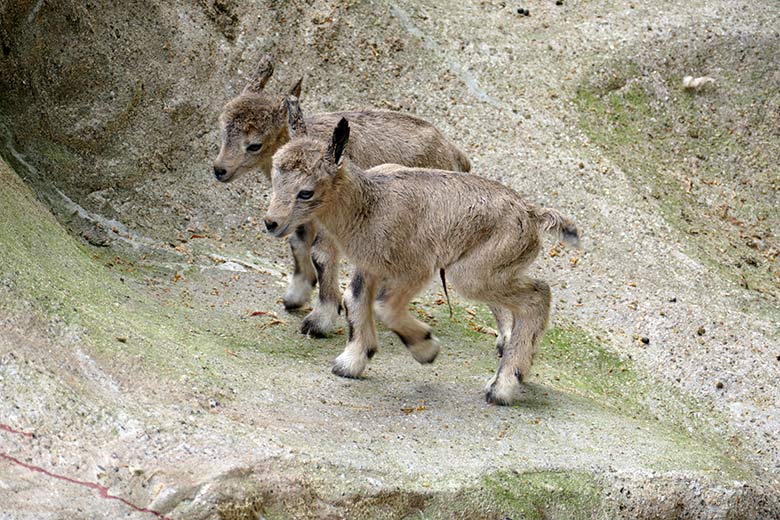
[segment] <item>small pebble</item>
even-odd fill
[[[716,384],[716,388],[719,389],[723,389],[724,385],[721,381],[718,381]]]
[[[702,336],[706,333],[705,327],[701,326],[697,329],[697,335]]]
[[[650,339],[647,337],[642,337],[640,341],[644,344],[646,345],[650,343]]]
[[[564,0],[556,0],[556,1],[555,5],[560,6],[562,6],[564,2],[562,1]]]
[[[518,8],[517,11],[517,13],[525,16],[530,16],[530,11],[527,9],[522,8]]]
[[[677,302],[677,298],[675,297],[673,297],[668,300],[671,303],[675,303]]]
[[[124,337],[119,336],[121,337],[116,337],[116,340],[121,343],[126,343],[128,338]]]

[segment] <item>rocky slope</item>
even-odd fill
[[[272,518],[276,517],[575,518],[770,518],[778,515],[780,411],[778,220],[780,73],[773,59],[780,44],[779,7],[773,2],[695,2],[549,1],[520,6],[497,2],[204,2],[0,2],[0,154],[0,518]],[[279,302],[289,267],[285,244],[270,239],[257,228],[269,191],[259,175],[219,186],[208,171],[217,148],[216,117],[223,103],[241,89],[255,61],[267,51],[277,56],[277,71],[268,88],[284,91],[303,73],[306,111],[374,107],[411,111],[433,121],[471,156],[475,173],[501,180],[541,203],[563,209],[577,219],[588,238],[581,252],[547,249],[534,271],[553,285],[556,309],[523,403],[509,409],[484,405],[480,391],[495,365],[489,312],[458,298],[451,319],[434,286],[416,306],[445,342],[443,355],[432,368],[417,366],[391,333],[381,331],[382,349],[362,381],[344,381],[329,374],[329,362],[342,348],[344,336],[314,341],[296,334],[301,316],[284,313]],[[692,93],[681,86],[683,75],[712,76],[716,82]]]

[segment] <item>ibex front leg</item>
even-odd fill
[[[357,378],[362,374],[369,360],[377,352],[378,344],[373,313],[373,303],[375,296],[377,281],[375,277],[357,268],[343,299],[346,319],[348,324],[349,334],[348,344],[342,354],[336,358],[332,370],[334,374],[344,377]]]
[[[376,311],[380,320],[397,335],[410,352],[416,361],[422,364],[433,363],[439,351],[439,341],[434,335],[430,326],[412,317],[408,309],[409,302],[426,284],[430,277],[426,272],[417,277],[413,276],[403,279],[387,280],[383,286],[382,295],[376,300]]]
[[[312,261],[316,270],[319,287],[319,295],[313,309],[305,318],[302,323],[301,332],[306,335],[317,338],[326,337],[331,333],[335,326],[341,306],[341,296],[339,284],[339,276],[340,256],[336,244],[327,236],[323,230],[319,229],[312,248]]]
[[[306,224],[298,227],[290,237],[289,241],[294,262],[294,272],[283,300],[284,307],[288,310],[297,310],[308,302],[312,291],[316,285],[317,277],[311,257],[311,248],[316,234],[316,230],[313,224]]]

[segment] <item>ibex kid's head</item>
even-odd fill
[[[333,192],[333,184],[343,173],[341,169],[350,132],[349,125],[346,119],[342,118],[334,130],[330,141],[326,147],[320,142],[308,137],[305,124],[297,98],[291,96],[288,100],[288,129],[291,141],[279,150],[273,158],[272,179],[273,192],[265,220],[266,230],[278,237],[284,237],[299,226],[316,218],[320,211],[327,211]]]
[[[264,87],[273,74],[273,64],[270,56],[266,55],[260,61],[252,78],[240,94],[225,105],[219,119],[221,138],[221,146],[219,154],[213,164],[214,175],[220,182],[229,182],[250,171],[262,168],[267,176],[270,172],[271,157],[286,140],[286,129],[287,109],[285,101],[287,95],[272,95],[264,92]],[[302,78],[290,90],[289,95],[300,97]]]

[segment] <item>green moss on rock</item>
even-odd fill
[[[620,60],[604,64],[577,89],[575,97],[581,116],[580,125],[590,138],[640,187],[646,187],[667,221],[678,231],[687,253],[707,265],[720,275],[751,291],[762,299],[771,298],[780,286],[780,274],[776,260],[780,245],[774,231],[780,223],[777,212],[771,209],[778,205],[777,190],[780,180],[774,166],[780,158],[780,146],[774,136],[777,129],[767,122],[767,114],[777,110],[775,102],[767,98],[765,86],[772,83],[771,71],[762,65],[778,48],[776,40],[751,48],[752,56],[739,66],[728,64],[742,52],[737,42],[722,41],[708,49],[709,61],[703,64],[678,47],[679,43],[668,43],[670,60],[662,68],[655,64],[644,66],[642,52],[631,60]],[[717,61],[719,72],[715,83],[698,92],[687,91],[682,88],[682,76],[692,70],[711,70]],[[772,314],[773,305],[758,301],[752,310]]]

